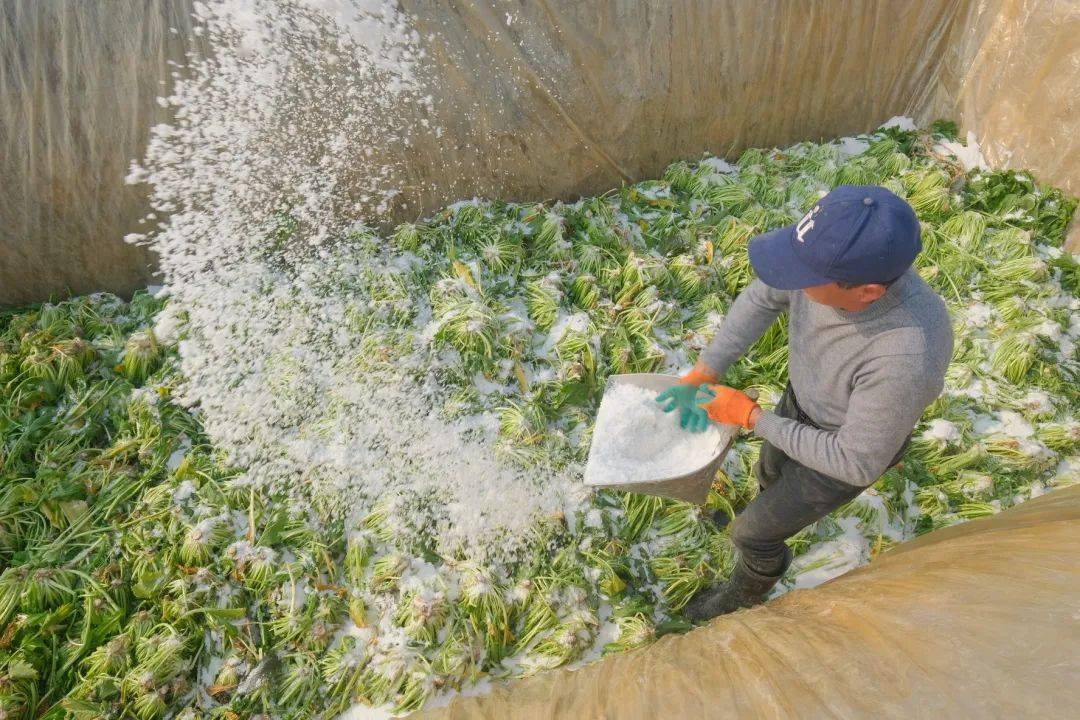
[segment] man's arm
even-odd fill
[[[768,287],[758,279],[754,279],[737,297],[714,338],[700,355],[698,369],[708,369],[714,380],[722,377],[729,367],[749,349],[762,335],[781,313],[789,309],[789,293]]]
[[[826,431],[765,411],[755,411],[749,419],[755,433],[801,464],[829,476],[857,486],[867,486],[875,482],[888,467],[928,405],[941,392],[941,382],[928,378],[922,366],[924,355],[895,355],[872,359],[852,393],[844,424],[836,431]]]

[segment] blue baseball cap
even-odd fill
[[[750,261],[760,279],[767,285],[782,290],[795,290],[838,281],[855,284],[892,281],[903,274],[912,264],[922,247],[919,221],[908,203],[885,188],[878,186],[842,185],[825,195],[798,223],[765,233],[752,239],[748,247]]]

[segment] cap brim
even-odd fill
[[[749,259],[759,278],[768,286],[782,290],[797,290],[818,285],[828,284],[833,281],[808,268],[797,256],[794,249],[796,225],[792,224],[757,236],[750,240],[748,248]]]

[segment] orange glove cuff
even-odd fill
[[[710,402],[701,405],[706,411],[712,421],[722,424],[734,424],[749,429],[749,423],[750,415],[757,405],[749,396],[738,390],[722,385],[710,385],[709,389],[716,395]]]
[[[713,383],[717,380],[717,376],[712,371],[704,370],[696,365],[691,371],[678,380],[678,384],[687,384],[694,385],[709,384]]]

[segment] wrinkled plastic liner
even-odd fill
[[[886,718],[1063,717],[1080,705],[1080,624],[1076,619],[1080,582],[1080,485],[1046,495],[990,517],[936,531],[893,549],[870,564],[816,588],[791,592],[763,606],[720,618],[684,635],[666,637],[642,650],[611,656],[577,671],[559,670],[495,688],[489,696],[455,699],[448,708],[423,712],[412,717],[434,720],[617,718],[624,720],[663,718]]]

